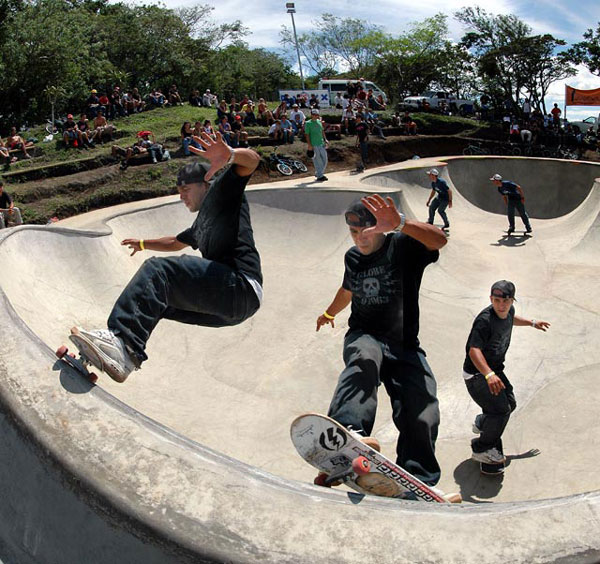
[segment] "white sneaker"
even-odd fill
[[[111,331],[106,329],[87,331],[78,327],[72,327],[71,332],[70,339],[90,362],[100,370],[104,371],[114,380],[120,383],[124,382],[131,372],[136,368],[125,348],[123,341]]]
[[[472,452],[472,459],[481,462],[489,464],[500,464],[505,462],[506,460],[505,456],[501,453],[495,447],[486,451],[480,453]]]

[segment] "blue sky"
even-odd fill
[[[534,33],[549,33],[570,43],[579,42],[587,28],[595,29],[600,21],[600,0],[565,0],[483,0],[473,3],[462,0],[378,0],[373,2],[342,0],[296,0],[295,24],[299,34],[308,32],[314,27],[312,22],[326,12],[342,17],[364,18],[373,24],[382,26],[385,32],[399,34],[410,24],[441,12],[447,15],[451,38],[458,41],[465,30],[453,19],[452,14],[463,7],[475,4],[493,14],[515,14],[532,27]],[[285,8],[285,0],[265,0],[252,3],[240,0],[163,0],[163,4],[169,8],[194,5],[199,3],[214,6],[213,19],[218,22],[239,19],[253,32],[244,39],[253,47],[279,49],[279,32],[283,24],[291,28],[291,19]],[[577,88],[588,89],[600,87],[600,78],[589,73],[585,68],[581,68],[578,75],[568,80],[569,84]],[[562,108],[564,100],[564,82],[556,82],[546,100],[550,108],[555,101]],[[600,113],[600,107],[592,108],[569,107],[567,117],[580,118]]]

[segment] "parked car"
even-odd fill
[[[600,114],[597,116],[592,116],[588,117],[581,121],[577,120],[568,120],[569,124],[571,124],[573,128],[577,132],[587,133],[591,127],[594,133],[598,134],[598,125],[600,122]]]
[[[416,96],[411,96],[404,98],[402,105],[404,109],[415,110],[427,109],[427,105],[431,110],[440,110],[445,104],[450,112],[458,112],[462,115],[472,114],[474,110],[474,101],[470,100],[458,99],[447,92],[439,91],[427,91],[420,95]]]

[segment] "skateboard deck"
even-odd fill
[[[506,237],[511,237],[515,236],[520,237],[531,237],[533,236],[533,232],[528,232],[524,230],[516,230],[510,233],[508,231],[504,232],[506,233]]]
[[[339,480],[360,493],[387,497],[416,499],[428,502],[449,503],[444,498],[404,469],[361,441],[358,437],[329,417],[314,413],[298,416],[292,423],[290,432],[291,439],[299,454],[310,464],[328,476],[321,485],[329,485],[333,482]]]
[[[76,359],[75,355],[69,352],[67,347],[63,345],[55,353],[58,358],[63,362],[81,374],[85,379],[94,384],[98,381],[98,376],[94,373],[89,371],[86,365],[89,362],[82,356]]]

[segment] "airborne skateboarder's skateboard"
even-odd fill
[[[429,502],[447,503],[448,500],[374,449],[364,443],[356,436],[332,419],[322,415],[311,413],[296,418],[292,423],[290,432],[292,441],[300,455],[314,467],[328,475],[319,485],[329,485],[339,480],[360,493],[390,497],[416,499]],[[460,497],[457,493],[452,501],[460,502]]]
[[[95,373],[88,371],[87,365],[91,363],[81,354],[80,358],[76,358],[75,355],[69,352],[66,346],[62,345],[55,353],[58,358],[81,374],[85,378],[92,383],[95,384],[99,378]]]

